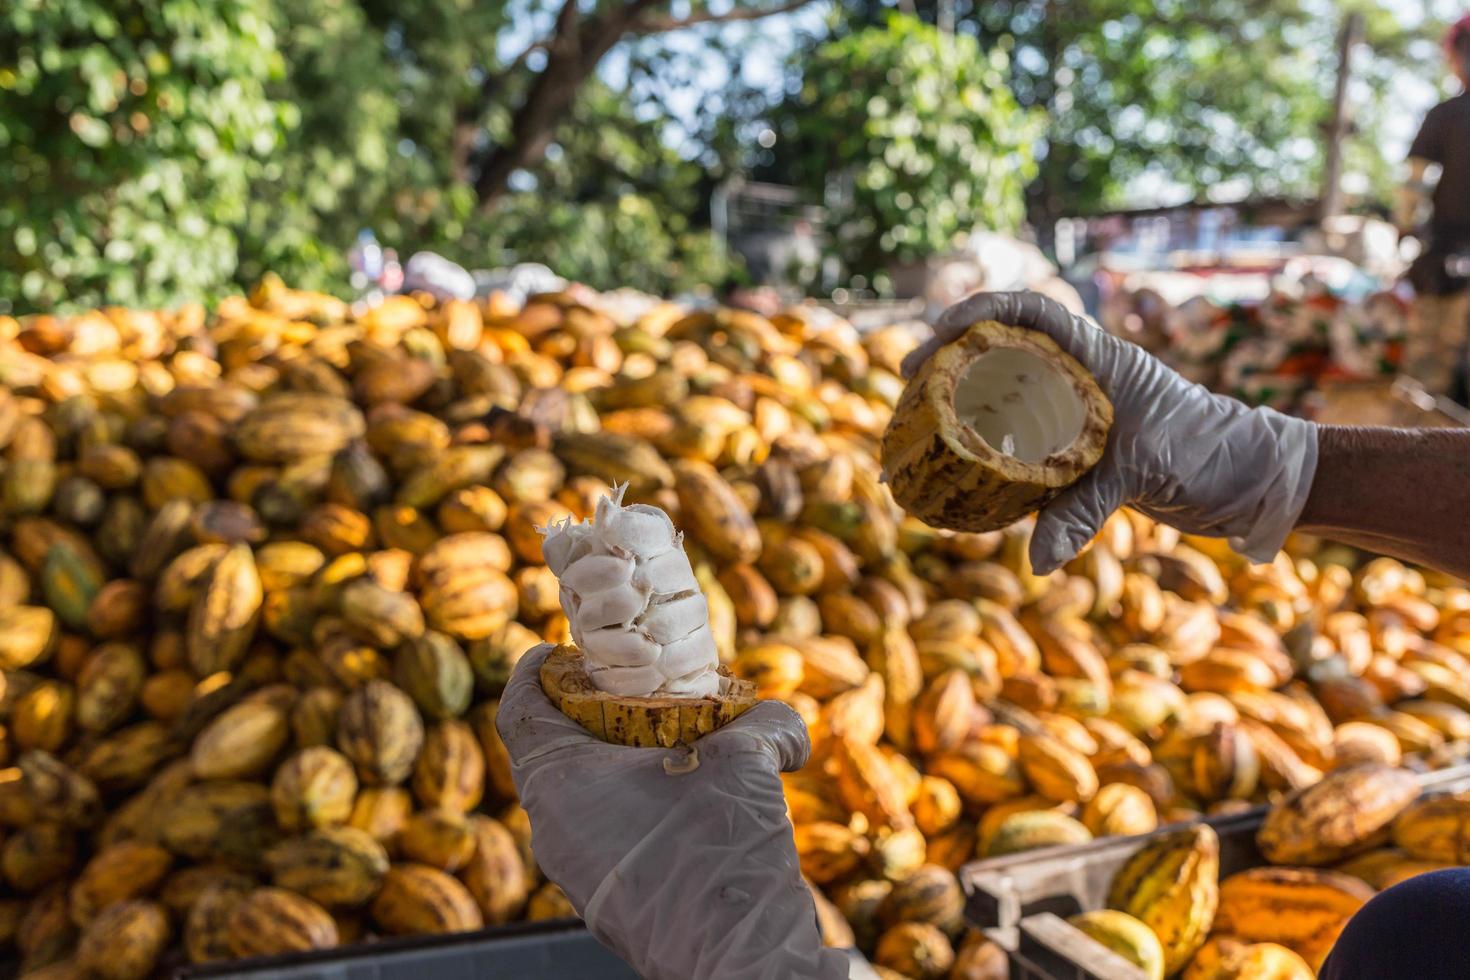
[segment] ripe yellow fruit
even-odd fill
[[[1183,968],[1203,943],[1213,923],[1219,900],[1219,842],[1213,828],[1201,824],[1161,835],[1141,848],[1118,871],[1109,887],[1107,906],[1129,913],[1155,932],[1163,946],[1165,974],[1169,976]]]
[[[1080,913],[1067,919],[1070,924],[1094,940],[1138,966],[1150,980],[1164,980],[1164,951],[1156,934],[1148,926],[1128,914],[1113,909],[1104,909]]]

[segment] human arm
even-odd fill
[[[1394,224],[1401,234],[1407,234],[1413,231],[1419,210],[1428,196],[1429,188],[1425,179],[1430,161],[1421,157],[1411,157],[1408,162],[1408,175],[1406,181],[1398,188],[1395,199],[1394,216]]]
[[[1408,177],[1395,196],[1394,221],[1401,234],[1411,233],[1416,225],[1418,212],[1429,194],[1430,188],[1425,179],[1429,165],[1443,162],[1446,119],[1443,105],[1435,107],[1428,112],[1413,140],[1407,155]]]
[[[1407,429],[1319,426],[1317,474],[1297,526],[1302,531],[1418,563],[1470,580],[1470,429]]]
[[[513,780],[531,822],[533,851],[543,872],[564,891],[593,934],[649,980],[847,980],[847,956],[822,946],[813,900],[801,878],[779,773],[803,766],[810,749],[804,726],[791,708],[765,701],[686,751],[633,748],[601,742],[550,704],[539,684],[539,668],[552,648],[545,644],[523,655],[501,700],[496,725],[511,757]]]

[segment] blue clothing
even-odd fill
[[[1417,875],[1376,895],[1348,923],[1319,974],[1320,980],[1382,980],[1399,977],[1423,980],[1458,980],[1470,977],[1470,954],[1464,941],[1470,922],[1470,868],[1454,868]]]

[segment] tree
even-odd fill
[[[1006,85],[1008,57],[1000,46],[982,53],[974,37],[948,35],[911,17],[892,15],[885,28],[869,28],[823,44],[803,60],[802,89],[775,114],[776,150],[771,171],[805,188],[814,199],[829,198],[829,223],[835,249],[850,273],[872,277],[893,262],[904,263],[949,251],[973,228],[1015,230],[1024,216],[1024,187],[1035,171],[1031,150],[1041,131],[1039,115],[1021,109]],[[829,192],[832,177],[840,177],[841,192],[834,198]]]
[[[1381,186],[1386,173],[1377,129],[1397,73],[1425,69],[1424,35],[1438,30],[1432,22],[1407,29],[1390,5],[1379,0],[1219,0],[1205,5],[1177,0],[954,0],[957,32],[976,36],[983,50],[1009,49],[1009,82],[1020,104],[1047,112],[1050,124],[1038,147],[1039,173],[1028,194],[1029,216],[1043,233],[1059,215],[1089,213],[1168,195],[1208,194],[1227,187],[1242,195],[1315,196],[1319,188],[1322,140],[1336,66],[1335,39],[1345,9],[1359,9],[1367,15],[1367,57],[1359,60],[1365,82],[1354,89],[1358,131],[1347,149],[1350,162]],[[849,31],[879,22],[898,0],[843,0],[841,9]],[[941,0],[906,0],[926,22],[936,21]],[[1431,53],[1428,66],[1438,71],[1438,60]]]
[[[274,92],[301,112],[276,182],[260,186],[250,268],[300,265],[301,275],[340,279],[339,255],[362,225],[403,249],[434,248],[475,267],[493,261],[545,261],[559,271],[605,287],[636,281],[648,288],[677,288],[728,274],[708,236],[691,217],[704,211],[712,185],[707,157],[694,166],[696,147],[675,154],[666,140],[672,118],[656,93],[644,87],[648,74],[681,60],[660,43],[669,33],[704,25],[750,22],[809,0],[778,0],[717,8],[665,0],[605,0],[549,6],[533,0],[274,0],[286,72]],[[606,54],[620,42],[630,49],[629,80],[616,88],[597,75]],[[502,58],[508,34],[529,36],[517,54]],[[715,38],[702,38],[699,53],[723,59]]]
[[[539,260],[600,287],[634,283],[659,291],[727,275],[709,234],[697,226],[709,190],[706,171],[669,146],[657,102],[591,77],[567,93],[566,114],[547,121],[553,140],[540,149],[541,163],[502,195],[497,213],[478,208],[469,152],[484,153],[509,141],[514,110],[539,77],[535,56],[499,69],[506,86],[498,99],[483,85],[495,63],[497,40],[517,16],[505,0],[188,0],[103,2],[99,0],[24,0],[0,22],[0,302],[21,312],[105,303],[156,305],[212,297],[275,270],[294,283],[339,291],[346,288],[345,254],[360,228],[369,227],[402,252],[431,247],[474,267],[509,260]],[[472,106],[474,140],[461,128]]]
[[[279,149],[256,171],[241,232],[240,263],[234,278],[243,286],[256,281],[267,271],[274,271],[305,288],[341,289],[347,281],[346,252],[361,227],[375,227],[392,242],[402,234],[392,202],[396,193],[438,184],[440,171],[399,150],[423,104],[401,97],[401,82],[392,63],[383,29],[371,21],[361,4],[339,0],[271,0],[272,27],[283,68],[269,83],[267,93],[286,109],[287,124]]]
[[[679,291],[721,283],[733,272],[717,250],[713,236],[695,220],[708,202],[704,168],[680,155],[663,140],[664,117],[640,118],[627,96],[594,79],[585,86],[528,191],[510,194],[494,215],[471,214],[454,252],[541,261],[568,277],[603,288],[625,286],[653,292]]]
[[[235,272],[239,247],[235,229],[244,218],[249,183],[280,142],[284,108],[266,97],[265,86],[283,68],[274,50],[266,0],[13,0],[0,23],[0,310],[8,303],[19,311],[102,302],[157,305],[208,297]]]
[[[479,85],[455,100],[453,141],[455,169],[472,186],[481,212],[492,213],[511,191],[512,175],[539,164],[579,92],[611,49],[624,40],[666,34],[702,25],[752,21],[803,7],[812,0],[786,0],[766,6],[733,4],[719,10],[703,1],[679,0],[680,13],[669,12],[669,0],[599,0],[591,5],[574,0],[561,0],[548,29],[503,67],[482,61],[472,66],[472,74],[481,78]],[[485,119],[512,91],[516,92],[508,118],[499,128]]]

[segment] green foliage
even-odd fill
[[[614,70],[592,78],[553,129],[549,157],[513,177],[514,190],[492,214],[479,207],[472,180],[487,150],[512,139],[511,119],[539,70],[536,54],[506,70],[504,36],[544,36],[562,4],[545,0],[0,0],[0,310],[23,311],[103,303],[158,305],[218,295],[276,269],[290,282],[340,291],[346,287],[345,253],[362,226],[401,253],[431,247],[471,267],[535,260],[600,287],[630,284],[657,291],[725,281],[732,273],[704,225],[714,183],[754,164],[759,176],[796,184],[831,207],[833,244],[851,272],[872,276],[888,265],[943,251],[971,227],[1014,228],[1025,211],[1044,228],[1047,218],[1190,194],[1315,194],[1336,60],[1335,36],[1345,10],[1362,10],[1368,23],[1351,98],[1358,127],[1346,150],[1347,171],[1367,176],[1373,196],[1384,199],[1399,166],[1380,150],[1395,84],[1407,70],[1433,80],[1443,73],[1434,20],[1408,21],[1390,0],[955,0],[956,34],[936,32],[937,0],[904,0],[920,17],[893,17],[898,0],[840,0],[826,28],[800,42],[785,99],[745,71],[742,57],[761,31],[625,39]],[[628,10],[628,0],[577,6],[582,23]],[[692,109],[667,107],[712,76],[724,79]],[[776,146],[757,148],[752,120],[776,129]]]
[[[844,190],[828,208],[835,249],[850,272],[871,275],[890,261],[906,262],[947,251],[973,229],[1015,230],[1024,216],[1024,187],[1035,171],[1031,148],[1041,132],[1041,117],[1020,108],[1006,85],[1007,55],[999,46],[983,53],[973,37],[947,35],[908,16],[892,16],[884,28],[869,28],[821,45],[805,63],[801,92],[783,107],[777,121],[777,151],[790,178],[821,200],[833,176],[838,176]]]
[[[417,249],[435,249],[473,268],[508,261],[539,261],[598,286],[635,285],[660,291],[723,279],[727,272],[708,234],[690,223],[705,211],[705,171],[667,146],[661,129],[668,116],[635,111],[629,95],[592,82],[557,131],[556,151],[532,176],[534,187],[512,195],[495,215],[477,214],[473,192],[452,151],[468,106],[481,140],[508,137],[507,103],[525,86],[529,71],[516,72],[480,107],[485,72],[496,68],[496,37],[512,12],[505,0],[14,0],[0,19],[0,308],[22,312],[111,303],[152,306],[217,296],[274,270],[293,284],[342,292],[346,287],[345,255],[360,228],[369,227],[404,256]]]
[[[563,275],[602,289],[626,286],[655,292],[676,291],[722,282],[731,272],[708,231],[696,228],[692,219],[704,213],[703,168],[684,158],[662,140],[663,116],[641,117],[623,94],[596,80],[585,87],[543,165],[536,171],[534,188],[512,195],[493,215],[468,218],[465,235],[448,254],[452,256],[497,255],[507,260],[542,262]]]
[[[1008,79],[1021,106],[1046,111],[1050,123],[1038,146],[1040,174],[1029,190],[1030,218],[1043,223],[1052,217],[1209,194],[1316,196],[1321,175],[1322,143],[1337,67],[1336,37],[1347,10],[1365,14],[1367,44],[1358,50],[1350,100],[1357,126],[1345,152],[1349,170],[1368,176],[1375,197],[1386,199],[1398,161],[1383,158],[1381,133],[1404,72],[1435,76],[1444,70],[1436,49],[1424,39],[1438,34],[1435,21],[1407,24],[1403,4],[1379,0],[1152,0],[952,0],[957,32],[976,37],[984,50],[1010,50]],[[859,31],[883,20],[899,0],[841,0],[839,30]],[[939,0],[913,0],[922,20],[935,21]]]
[[[668,117],[657,105],[641,102],[595,78],[582,87],[544,162],[492,214],[483,214],[451,148],[468,119],[480,142],[510,139],[508,105],[520,97],[531,75],[525,69],[505,75],[487,99],[482,86],[486,74],[497,70],[496,37],[512,17],[505,0],[276,0],[282,51],[289,70],[277,93],[303,113],[280,161],[282,180],[258,189],[245,270],[276,268],[289,280],[328,287],[343,282],[342,257],[360,227],[370,226],[403,256],[420,249],[433,249],[471,268],[520,261],[541,261],[563,275],[602,288],[629,285],[656,291],[684,288],[727,275],[708,233],[693,229],[690,218],[703,213],[702,169],[670,149],[663,137]]]
[[[288,109],[267,98],[265,86],[281,69],[264,0],[11,0],[0,22],[0,309],[34,310],[69,304],[111,303],[157,305],[210,296],[235,272],[238,228],[245,217],[250,182],[279,144]]]
[[[360,229],[372,228],[384,244],[397,248],[403,258],[417,249],[432,249],[454,256],[474,268],[495,258],[473,248],[480,240],[467,233],[475,196],[455,169],[452,153],[458,107],[476,100],[478,74],[496,65],[496,38],[510,14],[505,0],[272,0],[275,33],[286,70],[269,92],[298,113],[280,151],[269,162],[252,191],[237,280],[245,286],[270,269],[292,283],[341,293],[347,283],[346,255]],[[503,112],[493,104],[484,123],[503,128]]]
[[[268,94],[292,109],[291,124],[279,149],[256,173],[241,234],[240,263],[233,278],[243,286],[258,280],[267,271],[275,271],[293,286],[341,291],[347,280],[345,252],[362,226],[383,224],[383,203],[392,189],[409,181],[408,168],[396,152],[402,122],[381,28],[372,23],[358,4],[341,0],[272,0],[273,29],[286,70],[271,82]]]
[[[1203,8],[1187,0],[1065,0],[1049,4],[1045,20],[1036,19],[1034,5],[1018,0],[999,0],[975,6],[976,25],[988,42],[1015,46],[1013,85],[1024,103],[1046,108],[1051,118],[1035,205],[1040,215],[1050,216],[1121,205],[1149,186],[1155,196],[1171,182],[1191,192],[1206,191],[1231,178],[1255,193],[1278,194],[1309,190],[1320,162],[1320,131],[1327,93],[1321,68],[1332,61],[1332,24],[1327,25],[1325,43],[1309,43],[1306,34],[1317,27],[1300,0],[1219,0]]]
[[[554,199],[544,202],[529,194],[514,195],[496,215],[494,232],[484,240],[509,259],[541,262],[565,276],[602,289],[626,287],[657,293],[674,293],[722,283],[732,272],[708,231],[672,232],[666,215],[660,213],[657,201],[631,192],[613,200],[578,203]]]

